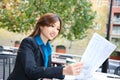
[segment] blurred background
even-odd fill
[[[107,33],[108,27],[110,28],[109,35],[109,41],[117,46],[116,50],[111,54],[110,59],[114,60],[110,60],[110,64],[109,68],[112,69],[108,71],[113,74],[115,69],[120,66],[120,18],[120,0],[5,0],[0,0],[0,44],[1,46],[5,46],[14,47],[14,42],[17,41],[22,41],[22,39],[28,36],[32,31],[38,18],[45,13],[54,13],[58,14],[61,18],[63,22],[63,29],[61,35],[51,42],[53,48],[53,52],[59,51],[65,53],[81,56],[82,56],[92,36],[95,32],[99,34],[105,38],[107,37]],[[111,1],[112,1],[112,5],[111,16],[110,13],[110,5]],[[58,50],[60,49],[64,50],[62,51]],[[109,14],[111,18],[110,19],[109,18]],[[109,20],[110,20],[110,24],[109,21]]]

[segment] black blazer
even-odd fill
[[[47,68],[44,67],[44,55],[42,51],[41,46],[36,47],[35,44],[36,46],[36,42],[34,38],[29,37],[24,39],[23,39],[19,48],[18,53],[16,59],[15,66],[12,73],[10,75],[7,80],[35,80],[45,78],[57,78],[61,79],[64,78],[62,74],[63,68],[62,66],[56,67],[52,67],[51,64],[51,56],[49,56],[49,64],[48,62],[49,67]]]

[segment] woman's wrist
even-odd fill
[[[63,70],[63,75],[66,75],[66,67],[64,67]]]

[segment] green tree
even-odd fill
[[[80,39],[84,36],[87,29],[90,28],[91,28],[92,22],[94,18],[94,13],[91,8],[92,4],[86,0],[12,0],[4,0],[0,2],[1,3],[0,6],[0,28],[4,28],[10,31],[15,32],[25,33],[33,29],[35,23],[38,17],[45,13],[56,13],[61,17],[63,21],[62,36],[65,37],[70,40],[79,39]]]

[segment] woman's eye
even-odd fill
[[[60,31],[60,29],[56,29],[59,31]]]
[[[54,27],[52,24],[51,27]]]

